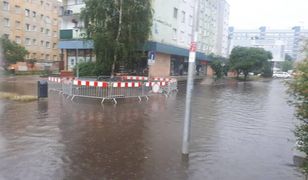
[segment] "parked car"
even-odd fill
[[[273,77],[276,78],[290,78],[291,76],[289,73],[285,72],[275,72],[274,74],[273,72]]]

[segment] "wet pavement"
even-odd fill
[[[299,180],[304,178],[301,174],[293,165],[293,153],[294,137],[292,132],[296,122],[293,114],[295,110],[286,103],[288,97],[285,93],[285,87],[279,79],[271,81],[239,82],[232,81],[220,86],[210,86],[197,82],[193,91],[192,110],[192,133],[189,160],[183,160],[181,156],[181,137],[185,103],[185,85],[180,85],[179,93],[166,99],[162,96],[154,97],[140,103],[135,99],[120,101],[118,105],[108,104],[101,106],[99,101],[78,99],[74,102],[67,101],[63,96],[56,93],[50,93],[48,99],[25,103],[6,100],[0,100],[0,179],[46,180],[52,179],[171,179],[238,180]],[[36,94],[36,78],[24,77],[0,77],[0,91],[8,91],[32,95]]]

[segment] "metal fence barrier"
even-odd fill
[[[116,105],[117,103],[116,99],[123,98],[138,98],[140,102],[144,96],[148,100],[149,96],[157,94],[164,94],[167,98],[172,92],[177,91],[177,80],[168,78],[158,78],[148,79],[148,77],[136,76],[126,76],[118,78],[124,81],[118,82],[94,81],[87,80],[67,79],[63,79],[56,77],[48,77],[49,83],[48,89],[60,92],[65,95],[73,101],[75,97],[82,97],[91,98],[102,99],[101,103],[103,104],[105,100],[113,100]]]

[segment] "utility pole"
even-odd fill
[[[187,86],[186,91],[187,89],[186,98],[185,111],[185,115],[183,131],[182,151],[182,155],[188,156],[189,152],[190,129],[191,127],[191,99],[193,87],[193,80],[195,64],[197,45],[197,40],[198,30],[199,22],[198,24],[199,12],[199,0],[195,0],[194,3],[192,31],[191,44],[190,46],[189,57],[188,71]]]

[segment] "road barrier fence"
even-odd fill
[[[105,100],[113,100],[116,105],[117,99],[122,98],[138,98],[140,102],[144,98],[148,99],[148,97],[157,94],[162,94],[167,97],[173,92],[177,91],[177,80],[174,78],[151,78],[140,76],[123,76],[116,78],[122,81],[104,81],[86,80],[69,78],[49,77],[48,80],[48,90],[56,91],[65,95],[72,100],[76,97],[80,97],[102,99],[101,103],[104,103]]]

